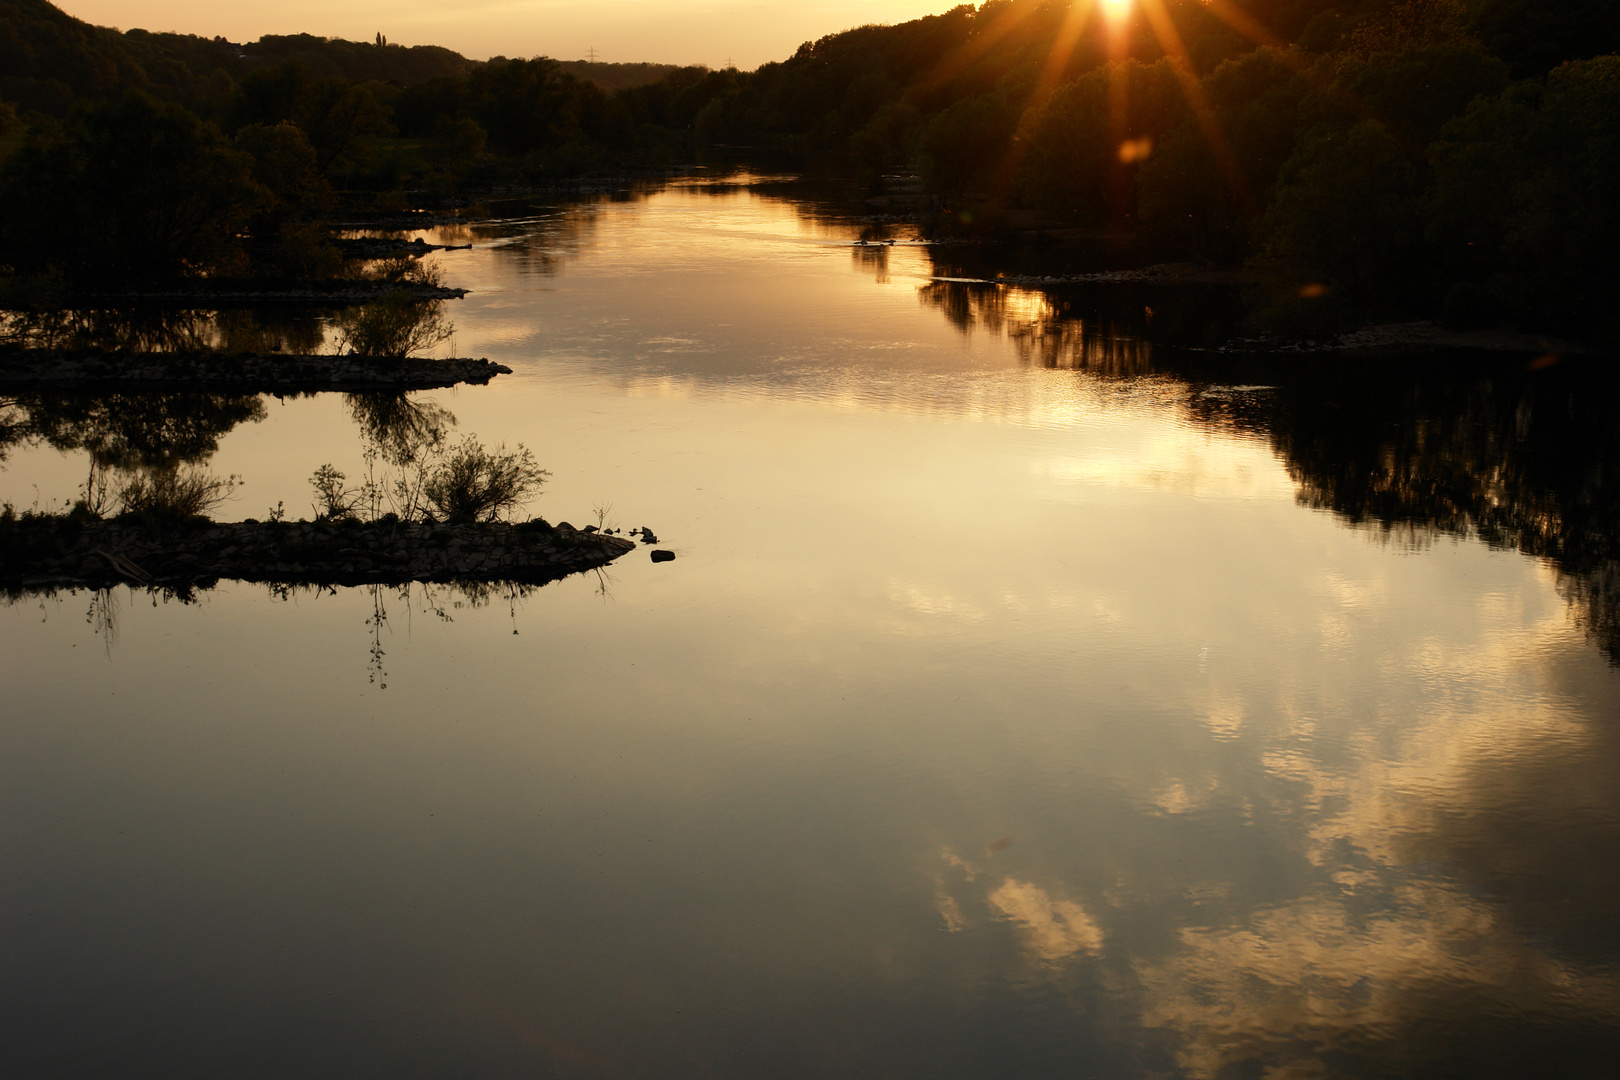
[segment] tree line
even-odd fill
[[[339,255],[330,241],[336,210],[404,209],[408,191],[446,194],[469,188],[527,184],[692,156],[692,122],[715,75],[703,69],[656,65],[561,63],[544,58],[471,61],[445,48],[329,39],[303,35],[271,36],[245,45],[188,35],[104,29],[75,20],[43,0],[0,0],[0,200],[12,211],[0,219],[0,261],[16,293],[18,281],[91,288],[207,275],[313,279],[338,273]]]
[[[321,228],[340,199],[381,205],[399,192],[486,189],[675,161],[706,145],[833,165],[869,177],[914,169],[957,213],[957,226],[985,232],[1015,220],[1092,231],[1225,264],[1248,262],[1272,283],[1260,303],[1272,323],[1308,332],[1370,317],[1437,312],[1464,326],[1511,318],[1524,326],[1614,336],[1617,279],[1606,253],[1615,246],[1620,147],[1620,0],[1158,0],[1114,24],[1086,0],[989,0],[894,26],[863,26],[804,44],[793,56],[750,72],[647,67],[592,81],[589,68],[540,58],[472,61],[443,49],[286,36],[249,43],[88,27],[41,0],[0,0],[0,198],[49,212],[10,216],[0,230],[0,262],[19,270],[154,276],[222,272],[250,260],[271,274],[309,274],[322,259]]]
[[[1272,283],[1260,302],[1268,323],[1310,333],[1373,317],[1442,312],[1456,325],[1478,326],[1509,318],[1529,327],[1616,337],[1620,290],[1610,253],[1616,247],[1620,150],[1620,4],[1613,0],[1162,0],[1113,28],[1095,12],[1077,37],[1065,28],[1078,6],[1063,0],[991,0],[900,25],[865,27],[805,44],[790,60],[761,67],[697,116],[699,131],[710,140],[842,157],[870,174],[918,167],[932,190],[964,204],[990,226],[1018,215],[1128,236],[1139,244],[1228,264],[1247,261]]]

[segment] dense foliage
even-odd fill
[[[253,180],[254,159],[232,147],[218,130],[181,107],[134,93],[110,103],[87,109],[69,129],[42,128],[12,157],[0,179],[0,199],[10,209],[0,230],[7,243],[8,261],[20,271],[62,269],[80,281],[98,283],[216,272],[229,268],[237,255],[236,238],[252,216],[270,202],[270,193]]]

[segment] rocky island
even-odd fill
[[[116,351],[19,348],[0,351],[0,391],[97,388],[159,390],[171,387],[191,391],[227,391],[247,393],[384,390],[403,391],[443,388],[461,384],[485,385],[497,375],[512,373],[510,368],[486,359],[322,354]]]
[[[181,592],[229,579],[260,583],[358,585],[375,583],[501,581],[541,584],[605,565],[636,548],[633,539],[536,519],[516,524],[501,522],[436,523],[403,521],[387,516],[378,520],[256,521],[217,523],[202,518],[179,522],[132,514],[104,520],[84,515],[10,514],[0,518],[0,591],[11,595],[60,588],[100,588],[123,584],[169,588]]]

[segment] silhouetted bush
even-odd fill
[[[317,520],[350,520],[361,500],[360,490],[345,487],[346,475],[330,464],[324,464],[315,471],[309,481],[315,492]]]
[[[507,451],[503,443],[488,451],[473,435],[468,435],[432,467],[422,492],[429,511],[436,519],[449,522],[493,521],[519,507],[538,490],[550,474],[537,466],[533,454],[519,443],[515,451]]]
[[[196,466],[182,466],[175,468],[156,470],[134,477],[120,490],[118,498],[124,510],[128,512],[166,518],[187,519],[206,516],[229,499],[241,480],[234,474],[221,479]]]

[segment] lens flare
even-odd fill
[[[1118,146],[1118,158],[1122,164],[1132,164],[1144,161],[1151,156],[1154,144],[1152,136],[1144,136],[1126,140]]]
[[[1133,6],[1133,0],[1100,0],[1100,5],[1104,15],[1111,21],[1121,21],[1129,15]]]

